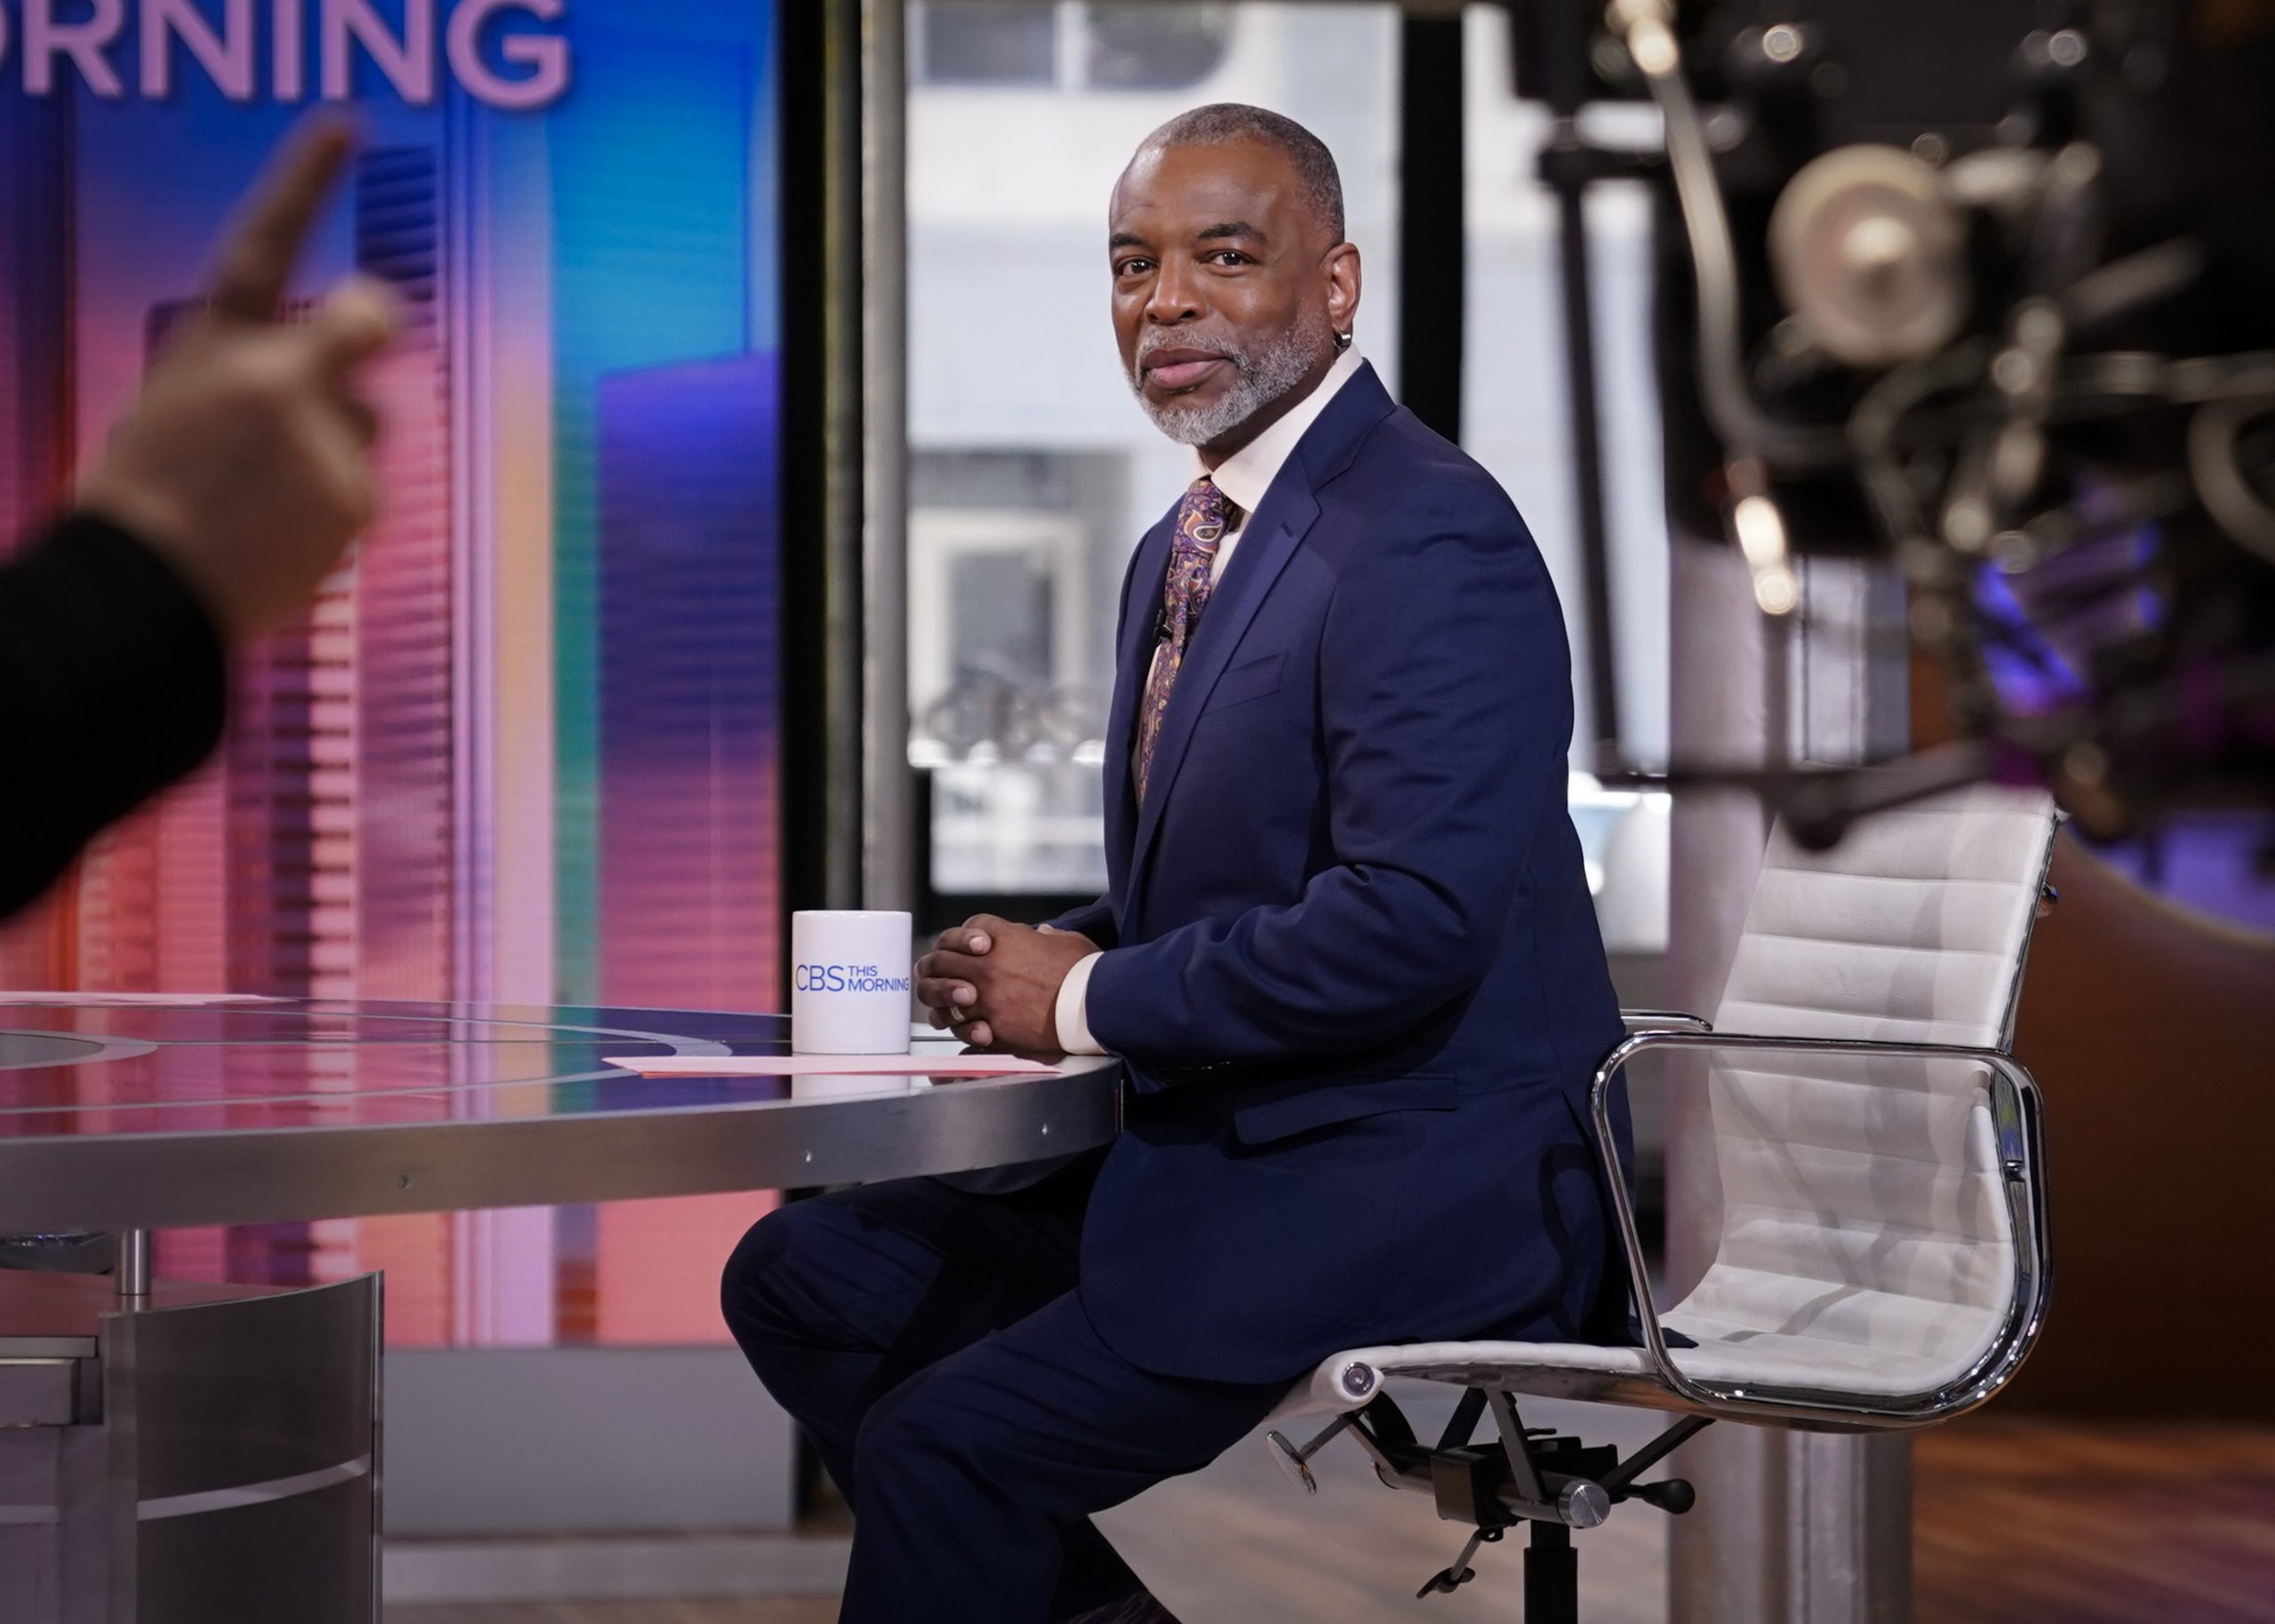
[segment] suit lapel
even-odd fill
[[[1137,552],[1118,639],[1115,681],[1107,723],[1102,770],[1110,895],[1127,900],[1132,894],[1127,887],[1136,816],[1131,768],[1137,717],[1154,645],[1153,633],[1161,609],[1175,512],[1145,535]]]
[[[1129,896],[1142,897],[1152,850],[1165,808],[1171,797],[1195,723],[1215,684],[1319,511],[1307,485],[1282,478],[1243,527],[1235,548],[1201,617],[1177,679],[1154,748],[1149,789],[1138,815]]]
[[[1129,827],[1134,789],[1130,768],[1138,703],[1148,675],[1175,513],[1149,535],[1141,547],[1119,650],[1116,690],[1105,762],[1109,872],[1124,906],[1121,924],[1125,940],[1138,928],[1156,839],[1198,717],[1211,690],[1320,511],[1314,493],[1350,465],[1366,434],[1396,408],[1370,365],[1362,365],[1308,429],[1249,519],[1196,627],[1155,744],[1150,789],[1128,847],[1117,837]]]

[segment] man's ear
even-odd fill
[[[1321,267],[1329,283],[1327,306],[1330,328],[1338,334],[1353,330],[1361,294],[1361,267],[1360,251],[1355,245],[1345,241],[1329,250]]]

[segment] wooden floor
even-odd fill
[[[1923,1436],[1916,1448],[1916,1620],[1935,1624],[2275,1624],[2275,1429],[2051,1423],[1990,1414]],[[1208,1471],[1162,1487],[1101,1519],[1119,1547],[1186,1624],[1362,1624],[1377,1620],[1432,1624],[1520,1619],[1515,1549],[1487,1550],[1476,1581],[1455,1595],[1416,1603],[1414,1588],[1453,1556],[1458,1540],[1417,1496],[1394,1496],[1369,1481],[1354,1451],[1322,1476],[1320,1497],[1307,1501],[1280,1480],[1261,1449],[1243,1446]],[[390,1608],[387,1624],[827,1624],[836,1614],[829,1598]],[[1659,1624],[1664,1618],[1664,1518],[1637,1506],[1580,1540],[1587,1624]]]
[[[1920,1624],[2223,1624],[2275,1620],[2275,1428],[2048,1423],[1992,1414],[1953,1424],[1920,1438],[1915,1452],[1915,1582]]]

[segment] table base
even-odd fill
[[[313,1620],[379,1624],[380,1288],[377,1275],[302,1290],[154,1285],[143,1308],[123,1308],[113,1282],[100,1277],[0,1273],[0,1572],[7,1575],[8,1618],[35,1624],[305,1624]]]

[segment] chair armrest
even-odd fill
[[[1635,1031],[1612,1049],[1593,1076],[1590,1113],[1630,1275],[1630,1289],[1648,1350],[1660,1375],[1674,1392],[1697,1405],[1728,1409],[1716,1396],[1683,1375],[1672,1360],[1649,1285],[1632,1199],[1624,1182],[1610,1120],[1611,1086],[1635,1056],[1655,1048],[1740,1052],[1773,1052],[1963,1060],[1986,1066],[2016,1092],[2017,1142],[2000,1150],[2009,1176],[2024,1181],[2030,1207],[2027,1244],[2040,1266],[2035,1271],[2040,1295],[2033,1313],[2042,1318],[2048,1234],[2039,1088],[2030,1072],[2005,1051],[1970,1046],[1668,1030]]]
[[[1623,1008],[1619,1013],[1629,1035],[1649,1031],[1672,1031],[1710,1032],[1713,1030],[1710,1022],[1700,1016],[1682,1012]]]

